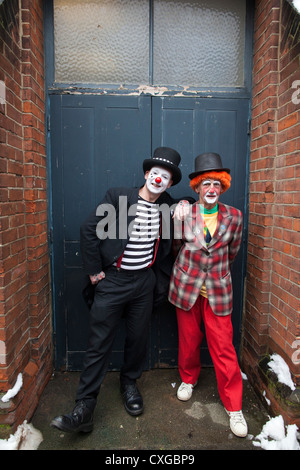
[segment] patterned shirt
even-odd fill
[[[154,247],[156,239],[158,238],[160,225],[160,218],[157,204],[146,201],[139,196],[138,200],[136,216],[134,220],[129,240],[123,254],[120,267],[125,270],[136,270],[145,268],[152,263],[154,254]]]
[[[210,242],[214,235],[217,226],[218,212],[218,205],[217,205],[212,209],[207,211],[204,207],[200,206],[200,213],[204,220],[204,231],[205,239],[207,246],[208,246]],[[200,294],[200,295],[207,298],[207,292],[205,282],[204,282],[201,289]],[[208,230],[210,236],[210,240],[208,239],[207,238],[207,234],[206,230]]]

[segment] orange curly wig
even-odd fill
[[[202,173],[193,178],[190,182],[190,185],[193,190],[196,191],[196,187],[205,179],[211,179],[221,181],[223,193],[228,190],[231,184],[231,178],[230,174],[224,171],[208,171],[203,173]]]

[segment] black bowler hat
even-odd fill
[[[171,172],[173,176],[172,181],[173,179],[173,186],[179,183],[182,177],[181,171],[178,167],[181,160],[180,154],[175,150],[171,148],[167,147],[159,147],[155,149],[155,150],[152,158],[144,160],[143,164],[143,168],[144,172],[148,171],[154,166],[160,166],[166,168]]]
[[[224,171],[230,174],[230,169],[226,168],[223,168],[222,163],[222,161],[220,155],[216,153],[205,153],[198,155],[195,159],[195,171],[189,175],[189,178],[192,179],[199,175],[199,174],[210,171]]]

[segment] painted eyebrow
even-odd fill
[[[216,185],[216,183],[221,185],[221,182],[217,180],[212,180],[214,181],[209,180],[205,180],[201,183],[204,185],[205,184],[211,184],[212,181],[214,185],[215,183]]]

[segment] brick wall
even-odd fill
[[[300,258],[300,188],[299,184],[300,168],[300,93],[297,100],[293,95],[295,91],[295,84],[300,91],[300,34],[299,15],[295,14],[292,8],[287,4],[282,11],[281,32],[279,52],[278,77],[279,82],[278,93],[277,128],[277,150],[275,172],[274,226],[273,237],[272,270],[270,325],[269,334],[271,347],[275,350],[277,346],[285,355],[292,373],[300,386],[300,367],[292,359],[297,339],[300,340],[299,278]]]
[[[43,41],[42,0],[21,0],[19,10],[19,0],[5,0],[0,7],[0,80],[5,83],[6,99],[0,106],[0,152],[1,260],[0,283],[0,396],[15,384],[18,374],[22,373],[23,385],[16,397],[6,404],[0,403],[0,432],[6,424],[8,434],[26,419],[30,419],[52,370],[49,267],[47,237],[46,155],[45,147]],[[300,372],[295,353],[300,348],[299,289],[299,187],[296,183],[300,145],[299,135],[300,89],[300,65],[299,18],[286,0],[255,0],[252,130],[250,172],[248,270],[243,333],[242,362],[245,372],[260,395],[265,388],[275,411],[284,415],[286,421],[295,421],[294,409],[289,408],[281,397],[273,393],[260,367],[261,359],[267,353],[278,352],[287,362],[295,380],[299,381]],[[3,20],[1,13],[10,4],[12,15]]]
[[[47,241],[47,205],[44,100],[44,73],[42,0],[21,0],[20,5],[18,0],[5,1],[1,6],[0,39],[0,51],[1,57],[0,78],[5,84],[5,101],[0,104],[1,129],[0,134],[1,180],[0,184],[1,224],[0,345],[0,394],[5,392],[15,384],[18,374],[22,372],[23,384],[20,392],[5,406],[0,403],[0,425],[7,425],[10,433],[19,424],[31,417],[43,387],[46,383],[51,371],[51,330],[49,292],[49,259]]]
[[[299,299],[299,179],[300,123],[300,104],[292,101],[293,94],[296,90],[292,88],[295,81],[300,79],[300,43],[299,16],[286,0],[257,0],[255,16],[252,121],[251,156],[250,161],[248,267],[244,330],[243,364],[261,394],[264,385],[257,379],[260,374],[258,363],[264,354],[276,352],[286,361],[296,382],[300,383],[299,356],[295,348],[299,349],[300,342]],[[283,413],[289,421],[289,409]]]

